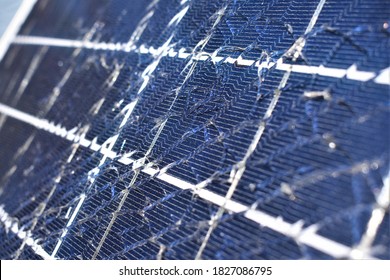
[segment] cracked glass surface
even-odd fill
[[[0,259],[356,259],[369,258],[390,259],[389,190],[389,92],[390,2],[386,0],[343,1],[167,0],[48,1],[38,0],[0,63]]]

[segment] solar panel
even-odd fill
[[[12,39],[0,66],[0,259],[354,259],[369,258],[390,259],[389,204],[389,90],[390,78],[389,55],[389,0],[313,0],[307,1],[267,0],[158,0],[56,1],[38,0],[17,34]]]

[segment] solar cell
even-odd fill
[[[0,47],[6,52],[0,63],[0,255],[3,259],[343,259],[377,258],[390,260],[389,195],[389,91],[390,77],[389,54],[389,0],[321,0],[299,1],[275,0],[162,0],[52,1],[38,0],[35,5],[23,3],[21,11],[29,15],[17,33],[10,31]]]

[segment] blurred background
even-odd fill
[[[22,1],[23,0],[0,0],[0,37],[2,36],[8,25],[9,24],[20,5]]]

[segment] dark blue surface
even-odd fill
[[[167,121],[147,159],[158,170],[169,166],[168,174],[194,184],[210,179],[206,189],[224,197],[231,186],[229,179],[232,168],[244,158],[262,121],[266,124],[264,132],[245,165],[245,169],[231,200],[291,223],[302,222],[304,228],[316,224],[320,236],[352,248],[360,243],[389,170],[389,84],[379,84],[374,78],[389,66],[389,0],[326,1],[313,29],[306,35],[306,29],[320,1],[193,0],[181,5],[179,0],[161,0],[154,6],[146,7],[154,1],[38,1],[19,35],[81,40],[96,27],[90,41],[126,44],[147,12],[154,11],[134,45],[159,49],[171,37],[171,50],[189,53],[187,58],[164,56],[160,59],[145,89],[138,93],[144,81],[142,73],[158,59],[149,53],[84,49],[76,54],[74,48],[48,47],[19,101],[13,99],[32,61],[44,46],[12,44],[0,65],[0,103],[60,125],[68,130],[77,127],[79,132],[85,129],[87,139],[103,144],[108,138],[120,133],[114,148],[118,158],[108,159],[100,167],[92,185],[88,173],[99,165],[103,154],[77,144],[9,117],[0,129],[0,206],[50,254],[60,239],[64,240],[55,257],[62,259],[91,259],[113,216],[117,217],[98,254],[97,259],[194,259],[209,229],[209,222],[220,208],[195,194],[143,173],[137,175],[131,166],[119,162],[119,156],[133,151],[132,159],[142,158],[148,150],[162,122]],[[202,259],[329,259],[333,256],[248,219],[244,213],[224,211],[202,254]],[[210,57],[204,61],[194,61],[196,53],[201,51],[227,58],[243,58],[261,62],[267,57],[274,62],[281,58],[286,63],[334,68],[345,70],[356,64],[357,70],[373,73],[373,78],[366,81],[292,72],[270,117],[264,117],[286,72],[274,68],[259,70],[256,65],[244,66],[237,63],[213,62]],[[29,246],[21,247],[21,240],[0,222],[0,258],[40,259]],[[390,259],[389,206],[368,254],[375,258]],[[295,62],[287,52],[299,38],[306,38],[302,53]],[[121,129],[122,109],[138,98],[138,102],[126,124]],[[44,109],[68,70],[72,71],[49,110]],[[79,203],[81,193],[87,196],[72,224],[67,228],[69,216]],[[304,92],[319,92],[327,90],[331,97],[306,98]],[[168,23],[188,5],[189,9],[177,25]],[[122,208],[116,212],[125,191],[129,193]],[[286,194],[282,187],[288,185],[293,189],[293,194]],[[115,81],[109,84],[115,69],[120,71]],[[20,149],[31,136],[31,143],[26,150]],[[206,38],[207,43],[202,50],[198,43]],[[93,113],[100,100],[104,100],[97,112]],[[46,206],[40,213],[40,202]],[[135,184],[129,184],[136,175]]]

